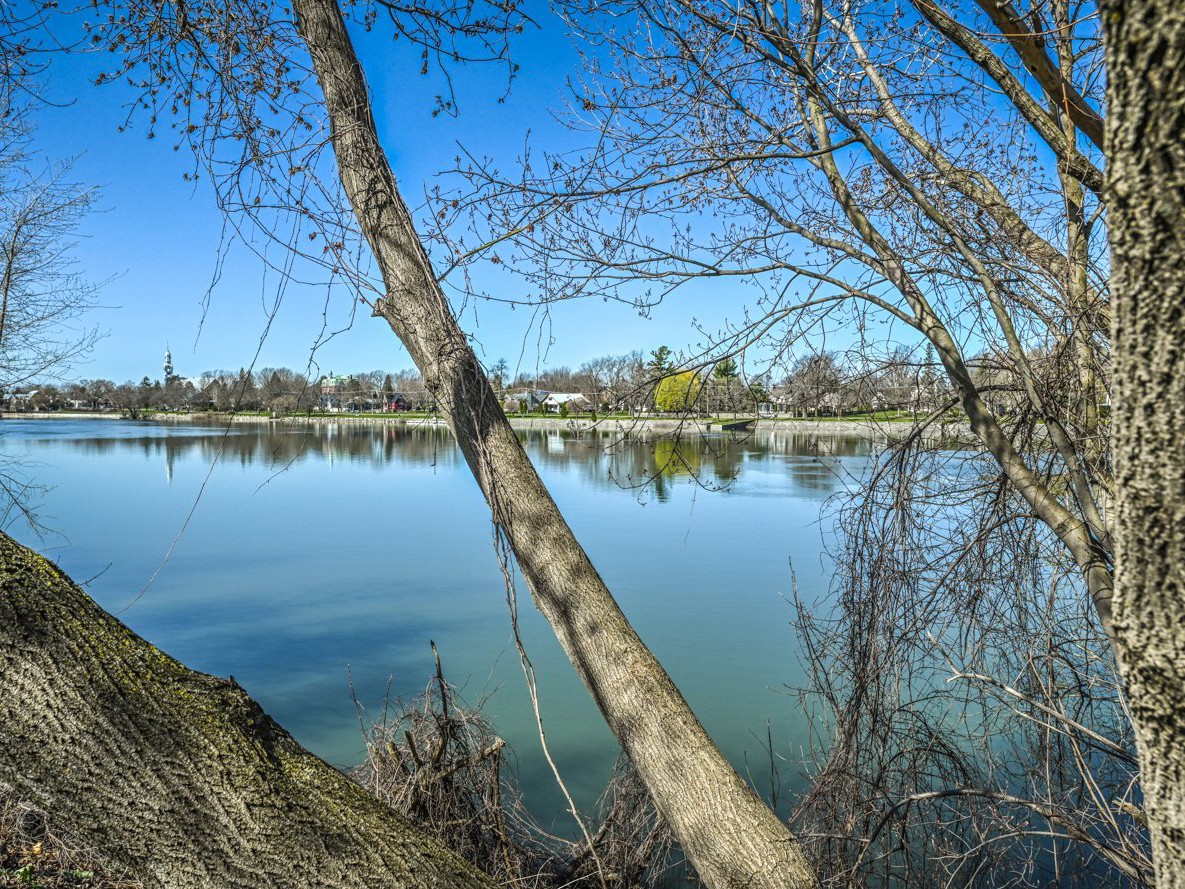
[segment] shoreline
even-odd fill
[[[5,411],[0,411],[0,420],[41,419],[111,419],[115,420],[126,419],[117,412],[64,411],[29,411],[25,412]]]
[[[667,435],[672,433],[723,434],[722,423],[693,418],[640,417],[606,419],[521,417],[508,417],[512,428],[519,430],[557,430],[580,434],[587,432],[625,436]],[[847,436],[891,440],[905,438],[915,430],[915,423],[905,421],[774,418],[758,418],[749,430],[733,432],[737,435],[789,433],[824,437]],[[142,418],[146,422],[169,422],[182,424],[273,423],[288,425],[334,423],[399,425],[446,428],[446,422],[438,417],[385,416],[336,414],[278,417],[251,414],[229,415],[218,413],[155,413]],[[115,412],[96,413],[73,411],[50,412],[0,412],[0,420],[24,420],[83,419],[110,420],[128,419]],[[926,438],[959,436],[968,430],[965,423],[932,425],[924,433]]]

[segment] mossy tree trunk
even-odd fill
[[[53,564],[0,533],[0,780],[12,785],[25,798],[51,812],[55,823],[86,841],[109,862],[124,865],[149,886],[258,887],[490,887],[493,883],[326,763],[302,748],[235,683],[186,669],[107,614]]]
[[[382,274],[387,296],[375,307],[410,352],[438,404],[490,506],[493,521],[509,543],[535,600],[699,875],[713,888],[788,889],[815,885],[815,878],[791,833],[722,756],[655,657],[636,634],[565,521],[515,435],[466,336],[458,324],[422,246],[377,135],[365,79],[336,0],[295,0],[293,8],[325,98],[335,156],[342,184]]]
[[[1117,518],[1114,623],[1120,665],[1127,689],[1140,757],[1141,777],[1159,887],[1185,887],[1185,74],[1185,6],[1179,0],[1103,1],[1102,8],[1109,70],[1107,144],[1112,259],[1114,398],[1112,425]]]

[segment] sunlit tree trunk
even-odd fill
[[[633,630],[558,510],[510,426],[463,331],[459,327],[432,270],[377,137],[364,77],[335,0],[297,0],[294,4],[299,32],[307,43],[328,109],[334,150],[343,185],[380,268],[388,295],[375,307],[406,346],[448,422],[490,506],[494,522],[509,543],[537,603],[699,874],[712,887],[782,888],[813,885],[815,880],[790,832],[723,758],[661,666]]]
[[[1112,422],[1117,513],[1114,625],[1136,733],[1158,887],[1185,887],[1185,77],[1185,6],[1174,0],[1111,2],[1102,3],[1109,72],[1108,170],[1113,268],[1114,410]]]
[[[126,867],[150,887],[273,887],[493,887],[493,883],[329,765],[302,748],[235,683],[192,671],[153,647],[99,607],[53,564],[0,532],[0,779],[32,802],[52,812],[53,823],[86,840],[109,862]]]

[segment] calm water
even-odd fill
[[[230,429],[96,420],[4,420],[0,450],[30,462],[37,478],[53,488],[40,501],[40,519],[54,531],[40,541],[21,524],[8,530],[48,554],[137,632],[195,669],[232,676],[305,745],[334,764],[349,767],[365,754],[348,682],[371,715],[379,715],[386,692],[407,698],[424,689],[432,670],[430,638],[441,650],[446,675],[483,709],[514,750],[528,806],[563,832],[562,804],[544,765],[517,657],[512,649],[504,583],[492,548],[488,512],[460,456],[443,430],[350,423],[283,427],[240,423]],[[792,567],[805,600],[823,597],[828,583],[820,507],[863,469],[871,446],[855,438],[818,440],[789,434],[743,441],[721,437],[685,442],[676,456],[671,441],[625,443],[533,432],[524,440],[547,484],[632,622],[659,657],[725,753],[763,789],[768,787],[767,723],[777,752],[793,761],[808,738],[792,688],[802,679],[792,625]],[[582,807],[593,803],[616,755],[616,746],[547,626],[523,594],[521,628],[538,672],[544,720],[553,754]],[[796,787],[796,767],[789,761],[782,768],[786,791]],[[150,586],[140,594],[172,546],[171,556]]]

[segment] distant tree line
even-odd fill
[[[107,379],[85,379],[70,383],[31,385],[20,391],[7,391],[1,394],[8,409],[118,411],[134,418],[147,411],[269,411],[282,414],[315,411],[323,407],[323,382],[328,377],[295,371],[288,368],[265,368],[258,371],[240,369],[236,371],[210,370],[193,379],[170,374],[165,380],[144,378],[119,384]],[[390,398],[398,394],[405,409],[429,409],[430,401],[421,376],[415,372],[372,371],[334,378],[342,381],[333,391],[335,404],[354,402],[375,409],[390,403]]]
[[[815,352],[787,362],[781,369],[746,376],[738,359],[728,356],[712,363],[683,361],[668,347],[662,345],[647,355],[640,350],[590,359],[575,369],[564,366],[512,373],[503,358],[486,371],[509,414],[539,410],[545,393],[580,394],[583,411],[649,413],[751,414],[762,411],[797,417],[832,416],[892,410],[923,414],[940,408],[950,394],[932,354],[916,355],[905,348],[874,362],[866,354],[854,359],[837,352]],[[9,410],[48,411],[118,411],[134,419],[147,411],[268,411],[273,413],[431,411],[435,405],[420,373],[414,370],[314,374],[272,367],[257,370],[211,370],[191,378],[169,374],[165,380],[142,379],[118,384],[108,379],[84,379],[67,383],[35,384],[0,392],[0,402]],[[988,358],[978,361],[975,372],[986,381],[994,381],[1001,373]]]

